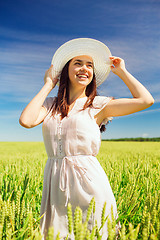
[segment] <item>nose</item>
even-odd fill
[[[87,71],[87,67],[84,63],[81,67],[81,70],[86,71]]]

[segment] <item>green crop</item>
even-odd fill
[[[71,235],[77,240],[84,239],[89,240],[102,239],[101,230],[104,225],[105,221],[108,221],[108,229],[109,235],[108,240],[113,239],[144,239],[153,239],[160,240],[160,146],[160,142],[115,142],[103,141],[101,147],[100,151],[97,157],[106,173],[109,179],[117,203],[119,219],[116,222],[112,217],[111,221],[105,214],[105,203],[102,210],[101,217],[101,227],[97,227],[96,218],[92,230],[88,230],[88,222],[91,216],[94,216],[95,208],[94,197],[88,207],[88,211],[86,216],[86,220],[82,219],[83,214],[82,210],[77,206],[74,213],[70,204],[68,206],[68,236],[65,238],[69,240]],[[43,143],[29,142],[22,142],[18,143],[14,142],[0,142],[0,167],[1,171],[0,178],[0,239],[42,239],[40,231],[40,207],[42,194],[43,180],[43,173],[47,157]],[[119,220],[121,224],[121,229],[118,236],[115,233],[115,226]],[[54,238],[54,228],[50,228],[48,235],[48,240]],[[62,239],[60,232],[54,239]]]

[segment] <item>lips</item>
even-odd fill
[[[88,75],[84,74],[78,74],[76,75],[80,78],[88,78]]]

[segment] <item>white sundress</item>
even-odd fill
[[[48,113],[44,120],[42,128],[45,147],[48,157],[44,172],[43,190],[41,204],[41,210],[40,215],[43,216],[40,223],[41,231],[44,240],[46,237],[46,233],[49,227],[53,226],[55,237],[59,231],[60,233],[60,237],[65,238],[68,233],[67,205],[70,201],[73,210],[79,205],[83,211],[83,218],[85,219],[87,210],[90,202],[93,196],[95,197],[95,218],[97,221],[99,228],[101,224],[101,212],[105,201],[106,203],[106,216],[111,217],[111,204],[113,207],[114,218],[118,218],[115,198],[107,177],[96,156],[98,154],[101,142],[101,136],[99,127],[94,118],[95,115],[104,108],[111,99],[110,97],[95,96],[93,103],[93,108],[89,108],[82,110],[87,98],[87,97],[77,99],[72,109],[66,117],[60,120],[60,114],[51,115],[50,109],[53,103],[54,99],[53,97],[47,97],[43,105],[47,109]],[[103,240],[107,239],[108,234],[107,229],[107,222],[103,228]],[[113,118],[104,119],[106,123]],[[75,237],[70,236],[72,240]]]

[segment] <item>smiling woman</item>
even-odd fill
[[[69,77],[70,81],[69,83],[69,87],[73,89],[77,86],[78,88],[78,84],[83,85],[87,87],[88,84],[92,81],[93,77],[93,62],[91,57],[87,56],[78,56],[74,58],[73,58],[70,63],[69,66]]]
[[[146,108],[152,105],[154,101],[147,89],[126,70],[124,60],[118,57],[113,57],[107,47],[102,43],[93,39],[80,38],[68,42],[61,46],[54,54],[51,67],[47,70],[44,79],[45,83],[43,87],[27,106],[22,113],[20,119],[20,124],[25,127],[30,128],[35,126],[43,122],[43,136],[48,158],[45,168],[41,206],[41,231],[44,239],[46,239],[49,227],[53,225],[55,236],[60,230],[60,237],[64,238],[68,235],[67,220],[67,205],[70,202],[74,210],[79,205],[83,211],[83,220],[85,221],[89,204],[92,198],[95,197],[95,215],[91,217],[88,227],[91,231],[96,218],[98,227],[101,227],[101,214],[104,203],[106,202],[106,209],[105,213],[106,221],[100,233],[103,233],[102,240],[106,240],[108,236],[107,223],[108,219],[112,220],[112,214],[116,220],[118,216],[116,202],[108,179],[103,169],[96,158],[100,147],[101,139],[100,130],[101,126],[109,122],[115,116],[120,116],[132,113]],[[126,84],[133,95],[133,99],[114,99],[111,97],[97,96],[97,88],[106,78],[109,74],[110,70],[121,78]],[[47,97],[50,92],[55,86],[59,81],[59,87],[57,97]],[[72,232],[69,238],[74,239],[74,233]],[[116,228],[121,227],[118,222]]]

